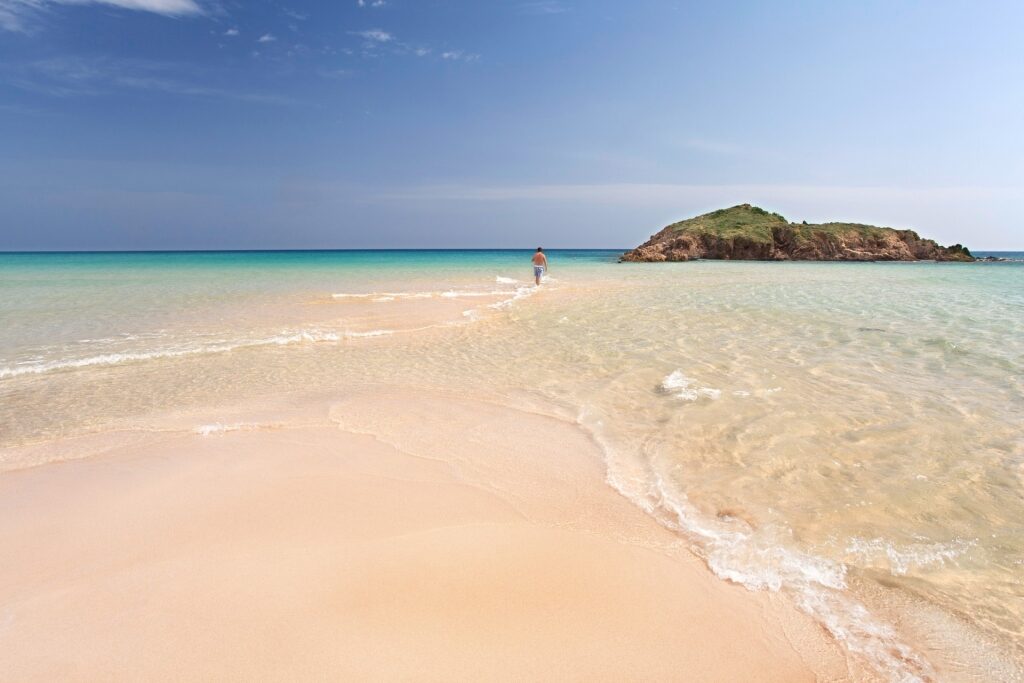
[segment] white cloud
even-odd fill
[[[149,12],[172,17],[202,14],[204,9],[194,0],[0,0],[0,28],[12,31],[26,31],[33,15],[54,5],[100,5],[111,6],[129,10]]]
[[[64,4],[102,4],[140,11],[146,11],[171,16],[176,16],[202,13],[202,8],[193,0],[56,0]]]
[[[223,35],[231,37],[238,36],[240,32],[237,28],[231,28],[227,30],[226,30]]]
[[[433,48],[428,46],[411,44],[398,40],[396,36],[379,28],[348,32],[364,39],[362,55],[367,58],[375,58],[380,57],[382,53],[407,56],[411,55],[422,58],[435,54],[443,60],[468,62],[478,60],[480,55],[457,49],[446,50],[438,52]],[[345,54],[352,54],[351,50],[341,49]]]
[[[394,40],[394,35],[380,29],[371,29],[369,30],[355,32],[355,35],[359,35],[368,41],[378,43],[386,43]]]
[[[258,43],[268,43],[276,41],[276,37],[269,33],[263,35],[258,38]]]

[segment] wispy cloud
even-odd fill
[[[383,49],[383,54],[408,55],[422,58],[437,54],[440,59],[448,61],[475,61],[481,58],[479,54],[473,53],[458,49],[452,49],[437,51],[430,46],[413,44],[398,40],[394,34],[379,28],[360,31],[353,31],[349,33],[363,39],[363,56],[369,58],[380,57]],[[350,55],[351,51],[341,50]]]
[[[43,8],[42,0],[0,0],[0,28],[10,31],[26,31],[30,17]]]
[[[385,6],[387,4],[386,0],[357,0],[358,7],[370,7],[377,8]]]
[[[394,41],[394,36],[389,32],[379,29],[370,29],[362,31],[353,32],[354,35],[357,35],[363,38],[370,43],[386,43]]]
[[[450,61],[475,61],[479,59],[479,55],[474,53],[470,53],[460,50],[449,50],[441,53],[440,55],[442,59]]]
[[[157,91],[170,94],[197,97],[224,99],[263,104],[289,104],[290,100],[279,96],[260,93],[243,92],[220,88],[197,85],[162,78],[122,76],[112,81],[117,87]]]
[[[258,43],[267,43],[274,42],[278,39],[270,33],[266,33],[258,38]]]
[[[223,35],[230,37],[234,37],[239,35],[240,31],[236,28],[229,28],[229,29],[225,31]]]
[[[20,89],[54,97],[100,96],[121,91],[146,91],[190,97],[222,99],[264,104],[291,104],[291,100],[277,95],[242,91],[182,79],[179,74],[192,68],[170,63],[138,61],[122,62],[103,60],[51,59],[0,69],[0,79]]]
[[[36,16],[41,12],[48,10],[54,5],[98,5],[111,6],[128,10],[149,12],[171,17],[203,14],[203,7],[195,0],[0,0],[0,28],[12,31],[27,31]]]
[[[101,93],[100,86],[106,78],[102,64],[70,59],[49,59],[18,66],[10,66],[4,70],[5,81],[23,90],[59,97],[65,97],[83,95],[95,95]]]
[[[58,0],[66,4],[105,4],[133,10],[146,11],[172,16],[202,13],[202,7],[194,0]]]

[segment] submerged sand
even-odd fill
[[[142,441],[77,444],[94,456],[3,473],[0,485],[0,669],[5,680],[616,680],[759,681],[870,680],[820,627],[778,593],[752,592],[714,577],[681,540],[606,485],[601,451],[576,424],[553,415],[508,407],[480,398],[380,388],[309,406],[304,422],[227,431],[170,432]]]

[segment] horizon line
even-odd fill
[[[387,247],[368,247],[364,248],[251,248],[175,249],[64,249],[44,250],[36,249],[14,250],[0,250],[0,255],[119,254],[163,254],[216,253],[263,253],[358,252],[440,252],[533,251],[537,247]],[[545,251],[591,251],[595,252],[630,251],[632,247],[549,247]],[[991,249],[979,248],[971,249],[972,253],[1024,253],[1024,247],[1017,249]]]
[[[20,250],[0,250],[0,255],[23,254],[138,254],[171,253],[242,253],[319,252],[403,252],[448,251],[454,252],[463,251],[534,251],[537,247],[407,247],[384,248],[380,247],[368,247],[366,248],[262,248],[245,249],[235,248],[213,249],[69,249],[43,250],[34,249]],[[543,249],[547,251],[629,251],[631,247],[552,247]]]

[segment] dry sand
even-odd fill
[[[600,451],[575,424],[544,414],[451,396],[381,390],[334,401],[301,426],[201,435],[177,432],[148,443],[117,447],[99,455],[0,474],[0,679],[13,681],[106,680],[586,680],[776,681],[864,680],[825,633],[778,594],[754,593],[714,577],[683,543],[606,485]]]

